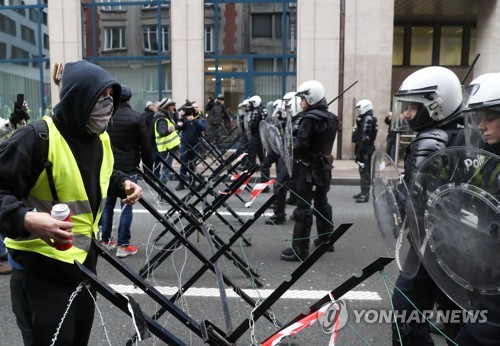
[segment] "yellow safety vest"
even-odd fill
[[[160,153],[174,148],[180,145],[180,138],[178,134],[175,130],[166,136],[162,137],[160,135],[158,132],[157,127],[158,119],[155,123],[155,140],[157,148],[157,151]],[[164,118],[167,122],[168,126],[172,125],[173,126],[172,122],[168,119]]]
[[[49,117],[42,118],[47,122],[49,131],[49,140],[48,159],[52,164],[54,183],[60,202],[68,204],[71,212],[71,221],[74,225],[73,231],[73,245],[69,250],[61,251],[49,246],[41,239],[33,235],[29,238],[11,239],[6,237],[5,242],[7,247],[12,249],[33,252],[67,263],[72,263],[76,260],[83,264],[85,260],[91,245],[92,234],[97,237],[99,220],[107,193],[114,162],[109,135],[105,131],[100,137],[103,149],[103,157],[100,172],[100,186],[102,198],[96,218],[94,219],[86,191],[77,163],[69,146]],[[44,169],[31,189],[28,196],[23,202],[28,206],[36,208],[40,212],[50,212],[53,204],[53,200],[48,181],[46,169]]]

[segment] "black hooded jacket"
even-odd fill
[[[145,122],[140,119],[140,115],[131,108],[128,102],[121,102],[107,130],[110,136],[115,161],[114,168],[126,173],[131,173],[135,172],[137,167],[142,159],[144,165],[152,169],[152,155],[150,142],[148,136]]]
[[[94,215],[96,215],[102,197],[99,186],[99,178],[103,152],[101,142],[98,137],[87,132],[85,126],[87,119],[98,100],[100,94],[109,87],[113,87],[113,97],[115,108],[120,98],[120,86],[109,73],[97,66],[85,61],[79,61],[65,65],[59,104],[55,105],[53,120],[58,129],[67,142],[73,153],[78,165]],[[36,138],[34,127],[30,125],[22,128],[0,146],[0,162],[9,163],[0,165],[0,232],[5,236],[13,238],[26,238],[31,234],[24,229],[24,215],[33,207],[22,204],[21,199],[27,196],[42,169],[40,162],[43,156],[38,149],[41,139]],[[60,280],[76,280],[73,266],[35,253],[9,250],[14,259],[26,269],[52,276]],[[109,195],[125,197],[122,185],[127,176],[116,170],[111,177]],[[95,254],[91,250],[84,265],[95,271]]]

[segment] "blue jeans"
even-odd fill
[[[168,150],[165,159],[167,165],[162,165],[161,172],[160,180],[163,184],[167,185],[168,179],[172,166],[174,157],[170,153]],[[179,149],[176,149],[172,151],[175,154],[177,154],[178,150]]]
[[[196,145],[191,146],[187,145],[181,145],[180,150],[180,157],[182,164],[180,170],[180,175],[188,184],[192,184],[194,180],[191,177],[191,173],[188,172],[188,170],[196,174],[196,167],[195,162],[197,158],[198,149],[197,149]]]
[[[120,202],[122,208],[118,230],[117,246],[127,245],[130,243],[131,233],[130,229],[133,217],[132,205],[126,205]],[[117,197],[107,197],[106,200],[101,219],[102,233],[102,241],[107,242],[110,240],[112,231],[113,217],[114,212],[113,210],[116,204]],[[137,173],[127,173],[131,181],[137,182]]]
[[[5,245],[3,239],[3,238],[0,234],[0,256],[7,255],[7,253],[8,253]]]

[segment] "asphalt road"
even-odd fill
[[[307,312],[309,306],[352,276],[360,273],[362,268],[381,256],[387,255],[376,225],[372,203],[356,204],[352,198],[359,188],[355,186],[339,186],[333,185],[329,194],[329,200],[333,207],[335,224],[352,223],[352,227],[335,243],[335,253],[325,253],[272,308],[276,320],[283,324],[299,314]],[[264,298],[284,281],[289,280],[298,263],[281,261],[278,254],[287,246],[286,240],[292,236],[293,220],[278,226],[266,225],[262,216],[244,233],[252,245],[246,246],[238,240],[232,248],[241,258],[255,269],[263,286],[260,290],[228,260],[223,257],[219,262],[221,271],[255,300]],[[390,310],[390,298],[393,288],[390,282],[395,280],[396,272],[394,262],[385,269],[385,278],[378,272],[356,287],[344,297],[335,297],[343,299],[348,315],[348,324],[340,330],[337,341],[338,345],[390,345],[391,324],[374,322],[373,313],[357,319],[364,310]],[[228,320],[234,329],[251,316],[252,308],[246,302],[227,291],[229,316],[225,319],[215,274],[208,270],[177,303],[178,307],[197,322],[208,320],[225,332]],[[96,304],[96,312],[90,345],[123,345],[135,333],[131,318],[99,294]],[[203,264],[185,247],[181,246],[154,270],[148,281],[167,297],[171,296],[179,285],[186,282]],[[149,260],[173,236],[165,235],[153,246],[152,241],[164,228],[140,205],[135,205],[132,230],[133,240],[140,248],[137,255],[120,260],[137,273]],[[161,306],[140,290],[134,288],[133,284],[103,257],[99,262],[98,273],[99,279],[121,293],[128,293],[138,302],[143,312],[151,317]],[[0,317],[2,324],[0,331],[0,345],[21,345],[22,340],[10,307],[9,276],[0,276]],[[159,318],[159,324],[185,343],[192,345],[204,345],[203,341],[185,325],[168,313]],[[323,332],[320,325],[316,323],[287,342],[294,345],[326,345],[331,337]],[[248,331],[238,341],[238,345],[252,345],[252,338],[261,342],[274,333],[275,328],[271,322],[262,317],[255,322],[252,332]],[[232,195],[228,204],[246,220],[269,198],[270,194],[260,194],[250,208],[245,208],[244,203]],[[220,237],[227,240],[233,232],[217,218],[211,217],[207,223],[212,226]],[[209,249],[203,236],[194,233],[188,238],[205,255],[209,255]],[[161,345],[165,343],[154,337],[140,343],[144,345]],[[236,230],[241,226],[233,216],[223,213]],[[145,199],[154,203],[153,193],[142,183],[145,188]],[[180,232],[187,226],[185,220],[177,223]],[[170,205],[155,205],[161,212],[169,209]],[[434,336],[437,345],[445,345],[443,338]],[[240,195],[246,202],[251,197],[247,191]],[[293,207],[287,206],[287,214],[292,215]],[[116,212],[114,225],[119,225]],[[316,235],[313,227],[312,237]]]

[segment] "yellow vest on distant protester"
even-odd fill
[[[166,136],[162,137],[160,135],[157,129],[158,119],[155,123],[155,140],[157,148],[157,151],[160,153],[174,148],[180,145],[180,138],[178,134],[175,130]],[[168,127],[169,126],[174,126],[170,120],[166,118],[164,118],[167,122]]]
[[[52,170],[55,188],[60,202],[68,205],[71,212],[71,221],[74,225],[73,231],[73,247],[63,252],[49,246],[41,239],[33,235],[29,239],[23,238],[17,239],[5,238],[7,248],[37,253],[67,263],[72,263],[76,260],[83,264],[85,260],[91,245],[92,235],[97,236],[98,228],[97,220],[99,220],[107,193],[114,162],[109,135],[105,132],[99,136],[103,146],[103,156],[99,179],[102,198],[96,218],[94,219],[86,191],[77,163],[69,146],[49,117],[42,118],[47,122],[49,139],[48,159],[52,164]],[[53,204],[53,200],[48,181],[47,173],[44,169],[31,189],[27,198],[23,201],[27,206],[36,208],[38,212],[50,212]]]

